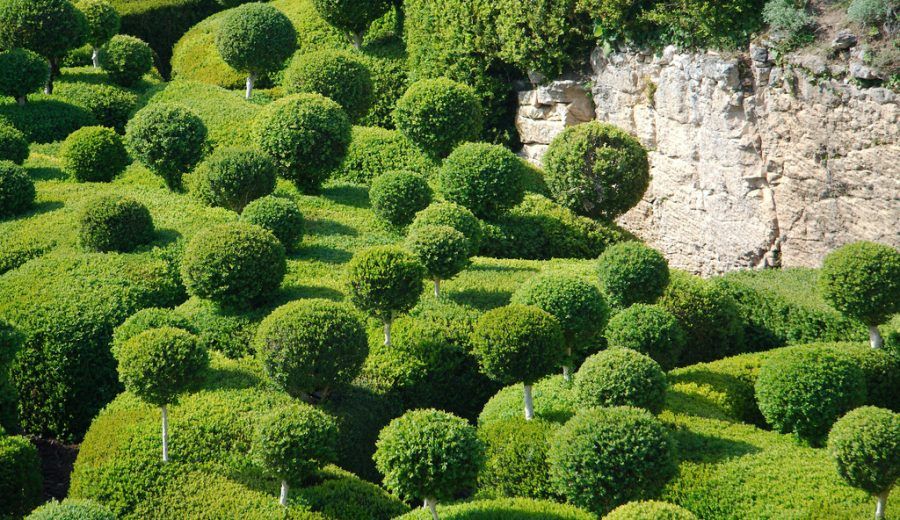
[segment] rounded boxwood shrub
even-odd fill
[[[460,143],[477,139],[482,130],[483,118],[480,101],[475,93],[470,87],[445,78],[421,80],[413,84],[402,97],[398,100],[394,115],[397,129],[418,146],[433,157],[446,157]]]
[[[114,130],[104,127],[83,127],[70,135],[62,144],[59,153],[63,171],[80,182],[110,182],[128,166],[129,158],[121,137]]]
[[[591,122],[567,128],[553,140],[544,157],[545,179],[553,198],[562,205],[581,215],[597,219],[612,220],[629,210],[640,201],[649,185],[649,163],[646,151],[637,139],[617,127],[599,122]]]
[[[866,404],[900,411],[900,400],[895,396],[900,395],[900,356],[885,349],[873,349],[862,344],[851,344],[847,345],[837,344],[843,354],[851,358],[856,365],[862,370],[866,381]]]
[[[605,336],[609,348],[625,348],[640,352],[652,358],[665,370],[669,370],[677,366],[682,352],[686,344],[686,336],[678,320],[674,315],[658,305],[650,305],[638,303],[632,305],[611,318],[605,329]]]
[[[427,177],[434,165],[417,147],[399,132],[377,127],[353,126],[352,131],[352,138],[345,157],[333,174],[335,178],[368,185],[376,178],[386,172],[393,171],[410,171]]]
[[[644,354],[625,348],[615,348],[596,353],[587,358],[576,373],[574,385],[574,391],[577,402],[584,407],[632,406],[645,409],[655,414],[661,411],[665,402],[667,386],[666,376],[659,364]]]
[[[113,195],[96,198],[88,202],[81,213],[79,237],[80,244],[87,250],[101,252],[128,252],[153,240],[155,232],[152,218],[146,206],[131,198]]]
[[[427,226],[449,226],[462,233],[469,240],[471,256],[477,254],[482,240],[482,223],[471,211],[460,205],[450,202],[440,201],[430,205],[416,214],[408,230],[411,234],[416,228]]]
[[[117,520],[116,515],[108,508],[92,500],[76,499],[67,499],[61,502],[53,500],[41,506],[30,513],[25,520]]]
[[[127,122],[138,104],[138,96],[122,87],[111,85],[63,81],[58,84],[55,90],[54,96],[73,104],[81,106],[89,110],[99,124],[115,129],[119,134],[124,134]]]
[[[49,79],[49,68],[46,60],[38,54],[29,50],[20,48],[0,52],[0,94],[15,98],[20,104],[26,102],[27,96],[43,88]]]
[[[445,160],[439,172],[439,190],[446,200],[459,204],[471,210],[477,217],[485,219],[495,219],[524,199],[524,179],[525,167],[517,156],[502,146],[483,143],[465,143],[456,148]]]
[[[392,246],[377,246],[359,252],[352,258],[347,267],[350,300],[360,310],[380,320],[388,327],[395,317],[412,309],[419,300],[423,288],[424,268],[413,255],[402,249]],[[389,343],[389,328],[386,332],[386,342]]]
[[[229,223],[215,226],[196,234],[186,246],[181,265],[181,275],[185,286],[191,295],[211,300],[219,304],[231,307],[243,307],[257,303],[271,296],[279,287],[286,271],[285,249],[272,233],[260,227],[244,223]]]
[[[98,58],[98,50],[118,34],[121,27],[121,19],[115,8],[105,0],[77,0],[76,7],[84,14],[88,27],[87,42],[93,49],[94,59]],[[94,61],[94,66],[99,66],[98,62]]]
[[[434,281],[434,290],[436,298],[440,296],[440,282],[454,277],[470,264],[470,244],[463,234],[449,226],[420,226],[411,232],[405,241],[405,245],[419,261],[425,269],[427,277]]]
[[[294,201],[288,198],[273,196],[265,196],[249,203],[244,209],[241,215],[241,220],[250,224],[257,225],[272,232],[284,246],[287,251],[293,251],[302,238],[305,226],[305,219]]]
[[[603,518],[606,520],[697,520],[697,517],[691,512],[679,506],[669,503],[649,500],[643,501],[630,502],[616,508]]]
[[[0,160],[0,217],[8,217],[20,214],[31,208],[36,195],[34,185],[27,172],[24,168],[10,161]]]
[[[820,445],[825,439],[834,422],[845,413],[865,402],[865,375],[850,357],[828,347],[809,347],[811,348],[782,350],[766,358],[760,369],[755,386],[755,394],[759,408],[768,424],[781,433],[792,433],[813,445]]]
[[[252,201],[270,194],[275,189],[277,168],[269,156],[253,148],[239,147],[225,147],[216,149],[210,156],[203,161],[189,177],[187,183],[192,194],[208,205],[226,208],[239,213]]]
[[[403,171],[387,172],[377,177],[373,182],[369,193],[372,209],[376,216],[396,227],[404,227],[411,223],[417,212],[421,211],[431,203],[432,197],[432,191],[425,178],[415,173]]]
[[[289,93],[316,93],[328,97],[342,106],[352,121],[358,121],[366,115],[374,100],[373,84],[369,70],[365,62],[348,52],[333,50],[323,50],[300,55],[294,58],[284,74],[283,85]]]
[[[177,105],[166,103],[154,103],[140,110],[129,122],[126,128],[126,143],[133,156],[149,169],[164,179],[168,187],[173,190],[181,190],[182,175],[190,170],[202,159],[207,136],[207,129],[201,118],[192,111]]]
[[[550,440],[560,425],[554,422],[537,419],[529,422],[518,416],[490,422],[479,427],[479,436],[485,445],[485,460],[478,479],[479,491],[493,496],[522,497],[545,499],[559,498],[550,482],[547,461],[547,452]]]
[[[455,504],[438,508],[442,520],[534,520],[538,518],[542,520],[595,520],[595,516],[584,510],[568,504],[561,504],[554,501],[523,498],[504,498],[500,499],[476,500]],[[432,520],[431,513],[424,509],[418,509],[397,518],[396,520]]]
[[[265,107],[254,124],[254,138],[257,145],[272,157],[281,170],[281,175],[295,183],[303,192],[315,193],[333,169],[339,165],[348,147],[351,136],[351,125],[346,114],[337,103],[318,94],[296,94],[281,99]]]
[[[136,84],[153,68],[153,52],[148,44],[137,37],[126,35],[116,35],[102,48],[99,54],[99,62],[102,68],[115,83],[128,87]]]
[[[289,303],[274,310],[259,326],[256,336],[256,349],[262,359],[265,371],[278,387],[295,397],[314,398],[325,398],[334,389],[351,382],[359,372],[368,352],[368,341],[362,321],[347,305],[325,300],[302,300]]]
[[[0,161],[9,161],[21,166],[29,155],[29,143],[22,132],[7,124],[0,122]]]
[[[128,340],[148,330],[166,327],[181,329],[195,334],[195,328],[185,316],[172,309],[164,308],[149,307],[141,310],[131,315],[120,325],[114,329],[111,349],[113,353]]]
[[[43,482],[39,457],[36,449],[26,437],[10,436],[0,431],[0,495],[3,499],[0,503],[0,516],[12,518],[21,518],[41,502],[42,486]]]
[[[669,281],[670,275],[667,261],[660,252],[639,242],[628,241],[612,245],[601,254],[598,260],[598,271],[601,289],[614,307],[625,308],[637,303],[654,303],[663,293]]]
[[[391,6],[390,0],[311,0],[318,14],[331,25],[352,36],[355,46],[359,48],[362,42],[362,36],[371,24],[388,12]]]
[[[569,502],[602,516],[614,508],[629,501],[655,496],[666,482],[676,471],[671,444],[665,426],[647,411],[630,407],[588,409],[579,413],[560,428],[551,440],[548,455],[551,483]]]

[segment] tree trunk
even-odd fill
[[[288,485],[286,481],[282,480],[281,485],[279,504],[286,507],[288,503]]]
[[[22,106],[26,105],[27,101],[27,96],[21,96],[16,99],[18,105]]]
[[[435,278],[434,283],[434,296],[437,298],[441,297],[440,296],[440,280]]]
[[[52,57],[49,61],[49,70],[50,72],[47,83],[45,87],[45,94],[50,95],[53,93],[54,85],[54,80],[59,71],[58,59]]]
[[[871,325],[869,327],[870,346],[874,349],[881,349],[883,346],[883,339],[877,326]]]
[[[524,384],[524,400],[525,420],[532,420],[534,417],[534,411],[532,393],[532,385],[528,384]]]
[[[572,378],[571,373],[571,368],[569,365],[565,365],[561,368],[563,368],[563,376],[565,381],[570,382]]]
[[[351,35],[354,47],[358,50],[362,49],[363,41],[363,35],[360,33],[352,32]]]
[[[169,462],[168,451],[168,429],[167,408],[166,404],[161,406],[162,418],[162,458],[163,462]]]
[[[876,496],[877,501],[876,505],[875,520],[883,520],[885,517],[886,504],[889,492],[889,490],[887,490]]]
[[[384,345],[387,346],[391,346],[391,323],[390,321],[386,321],[384,325]]]
[[[246,91],[245,96],[248,100],[251,98],[253,90],[256,77],[254,73],[247,76],[246,85]]]
[[[439,520],[439,518],[436,509],[437,499],[432,497],[426,497],[424,501],[424,507],[428,509],[431,513],[433,520]]]
[[[99,48],[93,46],[92,51],[92,63],[94,68],[100,68],[99,55]]]

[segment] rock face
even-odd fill
[[[714,54],[682,54],[669,47],[660,56],[626,53],[605,56],[597,50],[592,57],[592,73],[583,81],[568,80],[521,94],[517,124],[524,144],[523,155],[538,163],[547,145],[564,127],[586,121],[584,104],[594,102],[593,118],[620,126],[637,136],[650,151],[652,183],[642,202],[619,220],[621,224],[663,251],[673,266],[707,275],[740,268],[774,266],[818,266],[827,251],[860,238],[900,246],[900,112],[897,95],[884,88],[858,88],[853,82],[830,78],[831,68],[813,73],[803,59],[788,59],[783,67],[772,64],[769,50],[755,45],[746,56],[726,57]],[[590,97],[581,85],[590,84]]]

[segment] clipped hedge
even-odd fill
[[[53,97],[41,94],[37,94],[30,97],[29,102],[24,105],[18,105],[13,101],[0,101],[0,120],[20,130],[31,143],[49,143],[63,140],[70,134],[81,127],[96,125],[98,121],[90,110],[79,105],[65,102]]]
[[[110,182],[127,167],[130,161],[124,144],[120,136],[111,129],[103,127],[84,127],[72,133],[63,143],[59,151],[59,155],[64,172],[81,182]]]
[[[560,497],[551,484],[547,462],[547,452],[550,440],[561,425],[557,423],[538,419],[527,421],[520,416],[491,422],[479,427],[479,435],[485,445],[485,461],[479,476],[479,492],[488,496],[523,497],[539,499],[559,499]]]
[[[43,481],[40,468],[40,460],[36,449],[29,440],[23,437],[6,435],[0,428],[0,495],[3,499],[0,503],[0,518],[21,518],[41,502],[42,487]]]
[[[132,113],[136,110],[138,103],[138,96],[134,93],[121,87],[111,85],[69,81],[63,76],[62,81],[57,82],[53,96],[69,103],[83,107],[90,111],[99,123],[104,126],[115,129],[118,133],[124,134],[126,124]]]
[[[533,393],[535,412],[535,420],[539,419],[559,423],[564,423],[573,416],[577,407],[577,401],[573,388],[572,382],[565,381],[562,375],[552,375],[538,381],[533,386]],[[478,418],[479,425],[486,425],[496,421],[520,417],[522,413],[522,389],[520,383],[501,388],[485,405]]]
[[[391,171],[408,171],[428,176],[434,168],[434,164],[412,143],[399,132],[382,128],[354,126],[351,133],[351,140],[346,153],[341,163],[331,174],[334,178],[367,185],[384,173]]]
[[[508,498],[504,499],[477,500],[470,502],[445,506],[438,506],[438,512],[442,520],[533,520],[537,519],[546,520],[595,520],[595,516],[574,506],[545,500],[536,500],[525,498]],[[428,520],[432,517],[427,509],[418,509],[395,520]]]
[[[155,234],[155,230],[152,218],[147,207],[133,198],[112,195],[91,199],[84,207],[79,220],[79,243],[86,251],[105,252],[129,252],[152,241]]]
[[[282,244],[287,252],[294,252],[302,238],[305,227],[305,220],[296,203],[291,199],[284,197],[266,196],[255,200],[247,205],[241,216],[242,221],[259,226],[270,231]]]

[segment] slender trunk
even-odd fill
[[[532,385],[528,384],[524,384],[524,398],[525,420],[532,420],[534,417],[534,411],[532,393]]]
[[[99,53],[99,48],[95,47],[93,47],[92,52],[92,63],[94,68],[100,68]]]
[[[162,418],[162,458],[163,462],[169,462],[168,451],[168,429],[167,408],[166,404],[161,406]]]
[[[362,49],[363,41],[363,36],[361,33],[353,32],[351,35],[354,47],[358,50]]]
[[[281,486],[279,504],[286,507],[288,502],[288,485],[286,481],[282,479]]]
[[[869,329],[870,346],[874,349],[881,349],[883,346],[883,339],[877,326],[871,325],[870,324]]]
[[[18,105],[22,106],[26,105],[27,101],[27,96],[21,96],[16,99]]]
[[[571,373],[571,368],[569,365],[565,365],[561,368],[563,368],[563,375],[564,379],[566,382],[570,382],[572,378]]]
[[[434,283],[434,295],[436,298],[440,297],[440,280],[435,278]]]
[[[384,325],[384,345],[387,346],[391,346],[391,323],[390,321],[386,321]]]
[[[886,504],[889,492],[889,490],[887,490],[876,496],[877,501],[876,505],[875,520],[883,520],[885,517]]]
[[[436,509],[437,499],[432,497],[426,497],[424,501],[424,507],[428,509],[431,513],[433,520],[439,520],[439,518]]]
[[[45,94],[50,95],[53,93],[54,85],[54,80],[58,67],[55,65],[56,59],[49,59],[49,77],[44,90]]]
[[[245,96],[248,100],[251,98],[253,90],[256,77],[255,74],[249,74],[246,81],[246,91]]]

